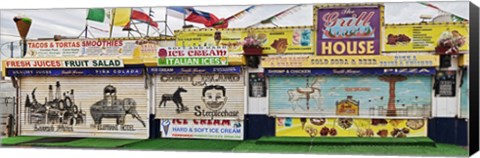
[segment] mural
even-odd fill
[[[135,138],[140,139],[148,138],[148,125],[146,124],[148,113],[146,93],[143,82],[143,77],[109,77],[105,78],[97,77],[26,77],[22,78],[21,93],[22,100],[21,107],[22,115],[21,122],[22,126],[21,135],[34,135],[47,136],[54,135],[56,136],[91,137]]]
[[[301,115],[342,116],[346,115],[351,116],[361,116],[418,117],[426,117],[430,116],[431,109],[432,85],[432,76],[402,76],[394,75],[372,76],[345,76],[333,75],[335,76],[301,77],[271,77],[269,83],[269,94],[277,97],[271,97],[269,109],[271,114],[296,116]]]
[[[179,74],[175,75],[159,75],[156,80],[157,84],[156,93],[156,116],[161,119],[239,119],[243,120],[245,88],[243,76],[239,74]]]
[[[427,121],[422,119],[363,119],[341,118],[276,118],[276,136],[279,137],[349,137],[393,137],[397,138],[410,137],[423,137],[427,136]]]

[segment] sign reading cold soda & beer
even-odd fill
[[[316,23],[318,31],[317,32],[317,55],[325,56],[330,55],[379,55],[381,50],[380,33],[381,15],[380,6],[350,6],[348,7],[334,7],[336,8],[321,7],[316,10],[317,15]]]
[[[227,61],[228,53],[228,47],[161,47],[158,51],[157,58],[158,56],[158,66],[217,66],[228,65],[228,59]]]

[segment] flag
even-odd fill
[[[113,17],[112,22],[113,26],[123,26],[127,25],[130,21],[130,18],[132,13],[131,8],[114,8],[113,10],[112,8],[112,13]]]
[[[95,21],[100,22],[105,22],[106,16],[106,14],[105,9],[101,8],[90,8],[89,10],[88,8],[87,20]]]
[[[158,28],[158,23],[153,21],[153,19],[142,10],[140,9],[142,8],[133,8],[132,12],[131,13],[131,18],[132,20],[136,20],[147,23],[148,24],[154,27]]]
[[[228,28],[228,23],[224,20],[226,19],[221,19],[217,18],[214,14],[194,9],[193,7],[167,7],[167,14],[174,17],[181,18],[185,17],[184,20],[186,21],[203,24],[207,27],[224,28]]]

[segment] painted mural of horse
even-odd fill
[[[179,88],[172,94],[164,94],[163,93],[162,98],[159,104],[160,109],[163,103],[163,107],[166,107],[166,102],[169,101],[173,101],[177,107],[177,112],[178,112],[189,109],[187,108],[183,105],[181,94],[183,92],[187,92],[187,90],[181,87],[177,87]]]
[[[310,103],[310,99],[314,100],[316,104],[316,109],[323,111],[322,105],[323,103],[323,97],[321,94],[321,90],[316,87],[320,87],[320,85],[316,86],[320,82],[325,81],[321,79],[316,79],[311,86],[305,88],[301,88],[297,87],[296,89],[291,89],[287,91],[287,92],[289,96],[289,101],[292,105],[292,110],[296,111],[297,106],[298,107],[305,111],[309,111],[311,106]],[[303,100],[307,101],[306,102],[305,108],[298,102],[302,100]]]

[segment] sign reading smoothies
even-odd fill
[[[334,7],[336,8],[321,7],[316,10],[316,24],[318,29],[317,34],[317,55],[325,56],[328,55],[379,55],[381,51],[380,47],[381,45],[380,40],[381,40],[380,36],[381,12],[380,6],[350,6],[346,7]]]
[[[167,138],[185,138],[208,139],[214,139],[237,140],[243,140],[243,121],[225,120],[201,120],[193,119],[195,120],[187,119],[167,119],[161,121],[161,129],[162,137]]]
[[[227,47],[161,47],[158,51],[158,66],[211,66],[228,65],[228,52]]]

